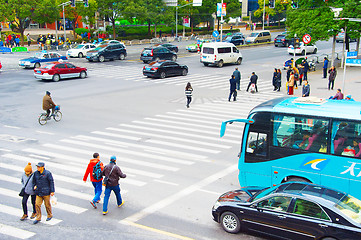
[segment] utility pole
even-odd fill
[[[264,0],[263,9],[263,21],[262,30],[264,30],[265,14],[265,0]]]
[[[223,0],[221,2],[221,18],[220,22],[221,26],[220,33],[220,42],[222,42],[223,38]]]
[[[181,6],[176,6],[176,32],[175,36],[178,37],[178,8],[182,8],[191,4],[194,4],[192,3],[188,3],[188,4]],[[184,28],[184,19],[183,21],[183,30]]]

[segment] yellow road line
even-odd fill
[[[164,235],[179,239],[186,240],[193,240],[195,239],[191,238],[176,234],[165,231],[150,227],[136,223],[129,221],[125,220],[121,220],[123,221],[119,221],[122,223],[146,230],[150,231]]]

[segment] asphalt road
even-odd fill
[[[74,64],[88,67],[88,77],[84,79],[73,79],[56,82],[34,80],[32,70],[18,69],[17,61],[34,53],[19,53],[0,56],[3,67],[0,77],[0,219],[0,239],[82,239],[86,238],[109,239],[263,239],[258,236],[241,233],[237,235],[226,234],[212,219],[211,209],[218,196],[226,191],[239,188],[237,173],[237,156],[240,144],[242,125],[230,125],[225,138],[219,139],[220,122],[232,118],[245,118],[250,110],[259,103],[285,94],[284,89],[279,93],[272,92],[271,79],[274,66],[280,69],[284,61],[290,58],[285,48],[276,48],[270,45],[240,49],[245,59],[239,67],[242,74],[241,91],[236,102],[227,102],[229,85],[228,80],[235,66],[229,65],[222,68],[202,66],[197,53],[186,53],[184,48],[187,43],[181,42],[178,62],[190,66],[188,76],[162,79],[149,79],[142,76],[143,63],[138,60],[142,46],[127,46],[129,57],[125,60],[100,63],[89,63],[84,59],[70,59]],[[20,190],[20,177],[27,162],[31,162],[34,170],[37,161],[44,161],[47,169],[54,174],[56,193],[59,203],[53,210],[55,219],[32,226],[30,219],[20,223],[21,211],[21,199],[17,195]],[[125,180],[121,180],[122,195],[126,204],[117,209],[114,194],[110,199],[109,212],[105,217],[101,213],[101,203],[98,209],[93,209],[88,201],[92,198],[93,190],[90,182],[82,183],[82,177],[93,152],[99,152],[102,162],[107,163],[111,154],[118,157],[117,163],[128,176]],[[54,102],[62,106],[63,118],[59,123],[52,121],[41,127],[36,120],[42,111],[41,102],[45,91],[51,91]],[[244,91],[252,70],[259,75],[259,94],[249,94]],[[195,92],[190,109],[185,108],[184,88],[188,81],[192,83]],[[331,52],[331,41],[318,43],[320,57]],[[338,50],[343,45],[337,44]]]

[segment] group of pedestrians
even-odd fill
[[[111,156],[109,164],[104,167],[100,159],[99,153],[93,153],[93,159],[90,160],[83,178],[84,183],[90,175],[90,180],[94,188],[94,192],[95,196],[89,203],[97,210],[97,204],[100,203],[102,191],[102,186],[105,186],[103,206],[103,215],[106,215],[108,212],[108,204],[111,192],[113,191],[116,197],[118,207],[122,206],[124,202],[121,196],[119,182],[119,178],[126,178],[126,176],[116,164],[116,156]]]
[[[20,45],[20,37],[19,35],[11,34],[7,34],[9,35],[4,34],[4,38],[5,44],[2,39],[0,41],[0,45],[3,46],[11,48],[15,47],[19,47]]]
[[[272,81],[272,83],[274,87],[273,91],[280,91],[281,85],[282,76],[281,71],[280,69],[275,68],[274,71]]]
[[[298,85],[303,87],[302,88],[302,97],[308,97],[310,94],[310,86],[308,82],[308,76],[307,74],[309,70],[309,65],[307,61],[307,59],[303,59],[301,63],[297,66],[294,62],[293,58],[291,58],[291,64],[288,68],[286,75],[287,82],[286,87],[287,85],[287,94],[290,95],[294,95],[294,89],[298,89]]]

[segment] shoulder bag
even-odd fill
[[[105,176],[103,180],[103,184],[101,185],[106,186],[107,186],[108,180],[109,180],[109,176],[110,176],[115,166],[114,164],[108,176]]]
[[[25,189],[30,179],[33,174],[31,174],[28,179],[26,183],[22,189],[21,190],[19,194],[19,196],[24,196],[25,194]]]

